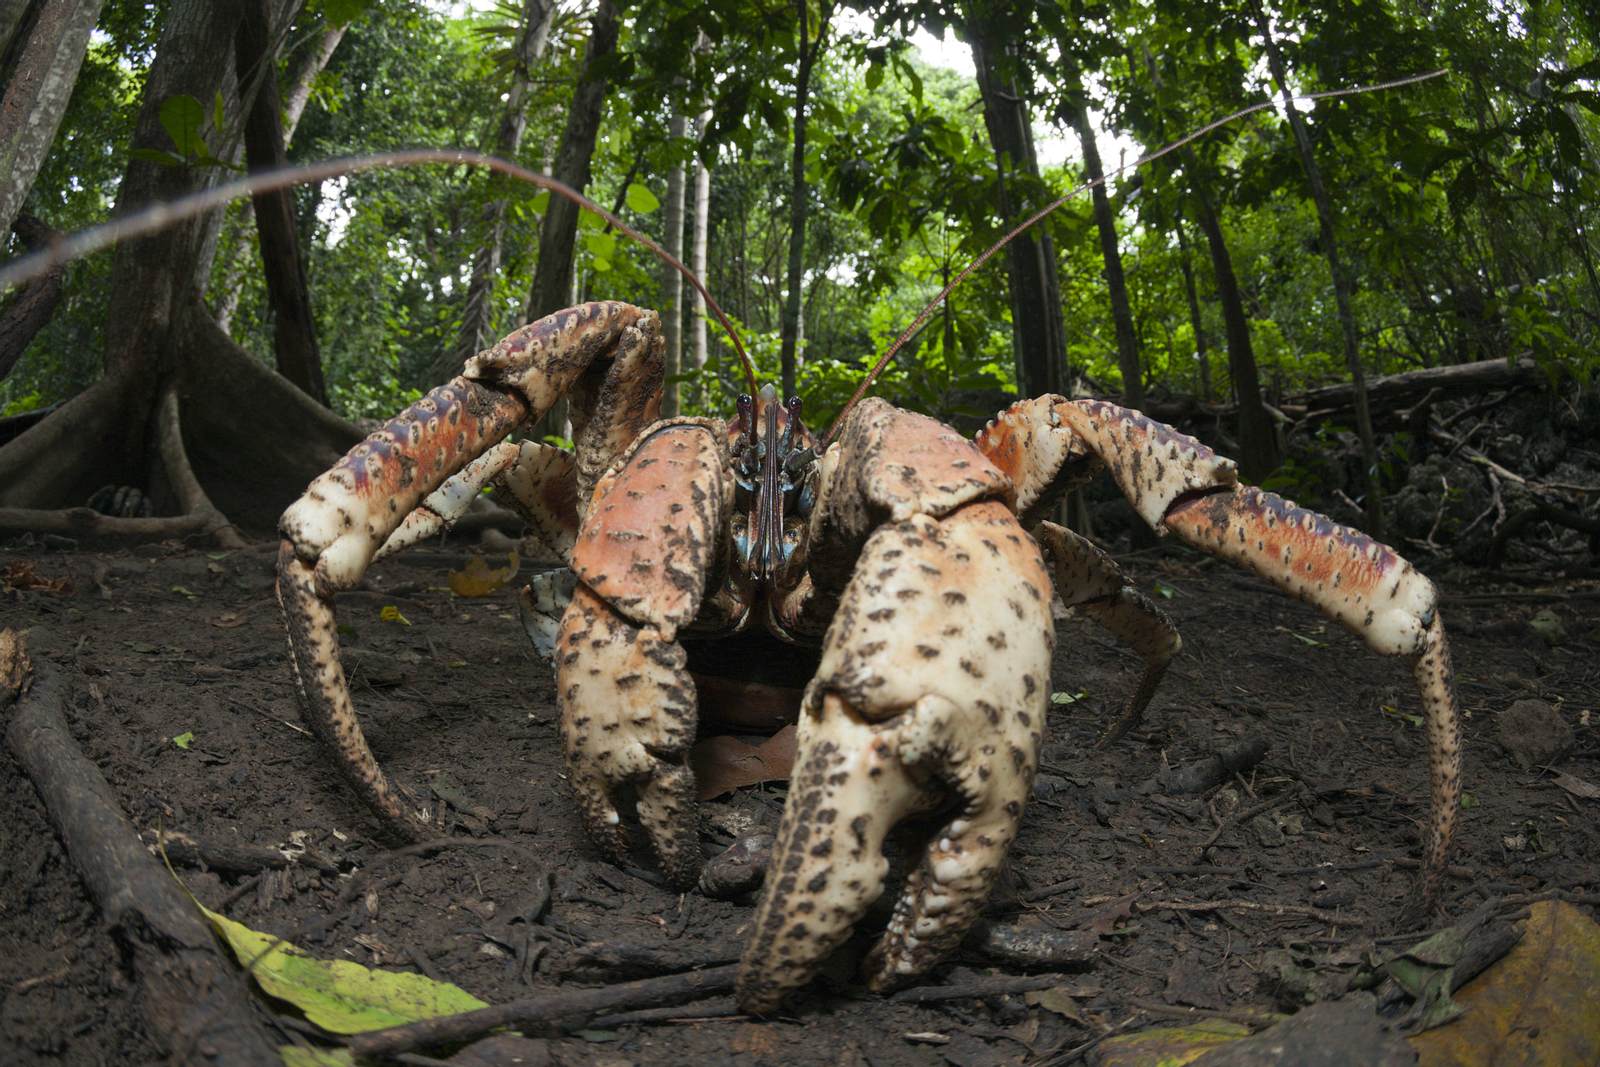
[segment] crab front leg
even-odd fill
[[[520,423],[545,411],[562,393],[573,392],[584,424],[577,473],[580,494],[588,472],[604,468],[654,415],[659,398],[662,343],[655,314],[618,303],[595,303],[559,312],[520,329],[468,362],[463,375],[428,394],[360,443],[330,470],[316,479],[282,517],[277,589],[288,630],[291,660],[308,724],[334,756],[341,771],[388,829],[408,838],[427,834],[426,819],[406,810],[366,744],[339,659],[332,596],[358,582],[372,558],[417,507],[429,499],[447,512],[454,504],[433,495],[468,464],[489,452]],[[482,466],[488,472],[510,454],[500,451]],[[444,497],[460,498],[460,481]]]
[[[868,981],[881,990],[929,968],[957,944],[991,890],[1029,795],[1042,736],[1053,638],[1048,579],[1037,548],[1008,507],[1009,483],[977,450],[949,428],[870,398],[854,409],[839,440],[821,458],[818,499],[806,533],[810,583],[798,591],[792,617],[803,622],[831,611],[818,672],[808,687],[798,728],[796,764],[752,938],[743,956],[737,996],[745,1011],[765,1012],[810,978],[883,890],[887,867],[881,847],[891,827],[907,816],[947,806],[942,825],[930,835],[923,860],[899,893],[889,928],[866,965]]]
[[[599,483],[571,556],[577,585],[562,618],[554,650],[568,772],[588,834],[602,850],[619,863],[626,856],[627,842],[618,810],[618,792],[629,787],[635,793],[640,821],[665,873],[676,886],[693,886],[700,872],[693,776],[687,762],[697,725],[695,689],[677,633],[697,616],[708,584],[726,564],[735,487],[724,431],[711,420],[679,419],[662,422],[645,432]]]
[[[1291,595],[1309,603],[1362,638],[1375,653],[1408,657],[1420,692],[1427,731],[1431,808],[1420,886],[1420,909],[1436,909],[1460,800],[1461,740],[1447,641],[1433,584],[1391,548],[1269,492],[1236,484],[1235,465],[1192,438],[1133,411],[1103,402],[1078,401],[1052,405],[1062,425],[1101,460],[1140,515],[1159,532],[1172,531],[1194,546],[1244,566]]]

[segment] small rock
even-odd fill
[[[1250,824],[1251,828],[1262,847],[1269,848],[1281,847],[1286,841],[1285,834],[1270,812],[1254,818]]]
[[[1041,774],[1036,777],[1033,788],[1034,797],[1041,799],[1047,799],[1052,797],[1057,793],[1067,788],[1071,784],[1065,779],[1055,775]]]
[[[1573,731],[1553,706],[1543,700],[1526,699],[1517,701],[1499,714],[1497,721],[1500,743],[1524,771],[1559,761],[1570,751],[1574,743]]]

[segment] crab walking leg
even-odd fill
[[[286,620],[294,673],[310,727],[332,751],[341,770],[390,831],[410,838],[427,834],[426,822],[407,812],[365,743],[339,659],[332,596],[358,582],[373,556],[412,511],[466,465],[492,449],[526,418],[539,415],[587,373],[609,378],[620,365],[659,354],[659,322],[653,314],[624,304],[596,303],[559,312],[520,329],[469,361],[463,375],[427,394],[361,442],[327,472],[317,478],[279,520],[284,542],[278,561],[278,598]],[[638,387],[647,390],[659,387],[659,372]]]
[[[565,558],[569,555],[577,530],[577,485],[572,453],[534,441],[502,442],[466,466],[421,502],[389,537],[372,559],[376,562],[451,528],[487,484],[502,490],[508,504],[548,546]]]
[[[1311,604],[1364,639],[1376,653],[1410,657],[1422,702],[1427,735],[1431,806],[1420,885],[1422,909],[1431,911],[1437,906],[1461,797],[1461,736],[1448,646],[1433,584],[1385,544],[1257,488],[1236,486],[1205,496],[1180,501],[1167,514],[1162,523],[1185,540],[1254,571],[1284,591]]]
[[[986,900],[1017,827],[1033,780],[1044,723],[1053,635],[1048,578],[1037,547],[1002,501],[988,500],[964,505],[941,519],[922,514],[882,526],[867,540],[825,641],[818,673],[808,689],[797,740],[798,759],[752,939],[744,954],[738,985],[739,1003],[748,1012],[770,1012],[789,991],[804,984],[881,893],[886,872],[881,843],[896,822],[941,797],[954,802],[954,813],[930,839],[923,861],[899,894],[888,931],[867,962],[868,981],[881,990],[924,971],[953,949]]]
[[[1136,509],[1158,532],[1172,531],[1191,544],[1250,569],[1289,594],[1311,604],[1362,638],[1375,653],[1410,657],[1421,694],[1427,731],[1431,802],[1430,822],[1420,883],[1421,906],[1429,911],[1436,907],[1460,800],[1461,740],[1448,648],[1434,585],[1391,548],[1261,489],[1238,485],[1234,464],[1194,439],[1138,413],[1105,402],[1079,401],[1055,405],[1063,423],[1106,463],[1108,471]]]
[[[1133,587],[1110,557],[1090,541],[1054,523],[1042,522],[1034,530],[1034,538],[1039,541],[1052,568],[1056,591],[1066,606],[1076,607],[1137,653],[1146,664],[1142,678],[1120,715],[1103,731],[1096,744],[1101,747],[1119,740],[1139,723],[1171,661],[1182,648],[1182,640],[1168,616],[1142,593]]]

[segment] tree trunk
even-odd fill
[[[1080,96],[1073,107],[1071,117],[1081,142],[1087,179],[1097,183],[1092,188],[1093,210],[1100,239],[1108,297],[1110,302],[1118,349],[1118,360],[1123,379],[1123,404],[1135,410],[1143,406],[1142,365],[1119,248],[1114,216],[1103,180],[1104,172],[1090,118],[1086,99]]]
[[[49,322],[62,295],[65,272],[65,266],[59,266],[19,288],[0,310],[0,381],[7,377],[37,333]],[[31,215],[23,214],[16,219],[13,230],[31,252],[40,250],[62,236]]]
[[[460,372],[465,361],[493,342],[495,333],[493,294],[502,259],[507,199],[497,195],[485,205],[480,223],[481,242],[474,260],[460,327],[455,342],[434,369],[440,382]],[[528,104],[532,88],[532,72],[543,56],[556,10],[554,0],[524,0],[521,23],[513,47],[514,65],[512,79],[491,152],[503,158],[514,159],[526,129]]]
[[[683,278],[673,266],[664,262],[658,266],[662,292],[662,306],[665,346],[665,383],[661,411],[663,417],[675,416],[679,409],[679,376],[682,365],[683,343]],[[668,174],[665,206],[663,248],[676,259],[682,260],[685,199],[685,164],[679,161],[673,165]],[[669,136],[675,147],[686,137],[688,122],[686,115],[675,113],[670,120]]]
[[[1352,307],[1353,281],[1342,262],[1335,232],[1333,209],[1304,120],[1293,101],[1284,62],[1263,7],[1258,0],[1252,0],[1256,25],[1263,38],[1269,67],[1279,92],[1318,215],[1320,238],[1331,272],[1338,318],[1343,336],[1344,354],[1353,389],[1355,419],[1362,450],[1367,532],[1375,538],[1382,538],[1384,527],[1382,489],[1377,469],[1378,459],[1359,348],[1359,338]]]
[[[252,206],[257,225],[262,264],[274,323],[276,365],[279,373],[319,403],[326,404],[327,397],[304,263],[299,249],[292,190],[281,189],[252,196]],[[236,36],[236,62],[239,72],[253,71],[255,90],[244,103],[244,136],[249,172],[276,170],[287,165],[284,131],[280,125],[278,84],[267,0],[244,0]]]
[[[1055,278],[1055,255],[1052,238],[1036,228],[1018,237],[1007,246],[1013,336],[1019,391],[1025,396],[1067,392],[1068,381],[1062,313]],[[1017,196],[1006,175],[1019,174],[1026,181],[1037,186],[1039,175],[1027,109],[1011,69],[1014,64],[986,13],[967,12],[963,31],[973,50],[986,126],[996,158],[999,181],[999,208],[1007,224],[1019,220],[1031,207],[1026,196]]]
[[[284,102],[282,124],[282,142],[286,153],[293,139],[293,135],[309,101],[315,79],[325,69],[347,29],[347,24],[326,27],[295,68]],[[221,244],[231,251],[219,282],[213,289],[221,294],[215,302],[215,319],[225,332],[229,331],[243,290],[242,280],[249,258],[243,236],[245,223],[243,211],[231,210],[227,214],[226,233]]]
[[[790,226],[785,297],[781,321],[781,390],[784,398],[797,395],[797,363],[802,305],[805,229],[808,209],[805,174],[805,158],[809,100],[812,73],[828,32],[832,3],[824,2],[818,12],[818,30],[814,40],[808,41],[809,21],[809,0],[796,0],[798,62],[792,148],[789,217]]]
[[[1197,292],[1184,221],[1180,212],[1174,217],[1173,226],[1178,241],[1180,256],[1180,265],[1195,344],[1199,399],[1203,402],[1209,402],[1211,395],[1209,356],[1207,338]]]
[[[1276,435],[1261,395],[1258,371],[1252,347],[1249,325],[1229,253],[1209,191],[1207,177],[1194,153],[1186,150],[1184,156],[1195,201],[1197,220],[1206,238],[1212,261],[1215,285],[1224,320],[1231,376],[1237,400],[1241,470],[1249,480],[1258,481],[1276,468],[1280,461]]]
[[[698,155],[695,162],[693,242],[691,250],[690,269],[704,282],[707,278],[711,180],[710,170]],[[690,292],[691,363],[696,372],[705,366],[708,356],[708,335],[707,310],[703,299],[697,291]],[[708,109],[700,114],[696,125],[697,137],[703,139],[709,127],[712,112]]]
[[[212,211],[118,246],[113,260],[103,378],[0,449],[0,508],[73,508],[106,483],[152,486],[146,494],[196,520],[196,532],[228,543],[235,522],[268,531],[283,507],[360,436],[353,428],[229,341],[199,300],[207,248],[222,216]],[[161,102],[181,93],[206,101],[232,94],[236,7],[208,0],[172,0],[146,81],[132,146],[162,148],[171,144],[158,119]],[[197,191],[217,180],[216,168],[166,167],[134,157],[122,179],[116,213],[120,216]],[[118,524],[142,522],[103,517],[104,533],[135,535]],[[205,133],[213,146],[225,146],[230,129]]]
[[[551,176],[580,191],[586,188],[609,82],[610,59],[616,52],[619,30],[619,14],[614,0],[600,0],[591,24],[591,33],[582,69]],[[568,201],[552,195],[541,229],[537,265],[524,317],[529,322],[567,306],[570,299],[574,269],[573,255],[579,208]]]
[[[75,84],[103,0],[44,0],[31,27],[21,25],[22,4],[12,3],[0,26],[9,36],[27,29],[27,39],[18,41],[17,59],[0,100],[0,176],[0,235],[9,234],[51,145]]]

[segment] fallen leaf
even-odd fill
[[[1092,1060],[1096,1067],[1183,1067],[1212,1049],[1251,1035],[1250,1027],[1224,1020],[1201,1020],[1190,1026],[1153,1028],[1130,1034],[1111,1037],[1099,1045]]]
[[[194,740],[194,735],[192,731],[186,731],[183,733],[175,736],[171,739],[174,744],[181,749],[186,750],[190,748]]]
[[[297,1006],[311,1022],[334,1034],[358,1033],[486,1007],[486,1003],[454,985],[435,981],[418,974],[370,969],[350,960],[318,960],[289,942],[261,933],[202,907],[202,911],[258,985],[270,995]]]
[[[6,565],[0,572],[0,582],[6,590],[25,591],[35,591],[53,593],[66,593],[71,591],[72,586],[69,578],[46,579],[36,575],[33,561],[18,560]]]
[[[353,1054],[347,1049],[324,1049],[288,1045],[279,1047],[279,1053],[286,1067],[353,1067],[354,1063]]]
[[[722,735],[705,738],[695,744],[690,754],[690,764],[697,782],[699,799],[706,800],[731,792],[738,788],[766,781],[784,780],[790,777],[796,753],[795,727],[789,724],[758,746],[753,746],[732,736]]]
[[[245,624],[249,620],[235,612],[225,612],[209,620],[210,624],[217,628],[226,629],[236,628]]]
[[[1073,997],[1071,988],[1058,986],[1040,990],[1027,992],[1024,996],[1025,1003],[1034,1006],[1042,1007],[1081,1026],[1088,1027]]]
[[[1554,772],[1551,779],[1560,787],[1571,795],[1585,799],[1600,799],[1600,786],[1564,772]]]
[[[1133,904],[1138,894],[1130,894],[1114,901],[1092,914],[1084,925],[1093,932],[1102,937],[1108,937],[1118,932],[1119,925],[1125,920],[1130,920],[1133,916]]]
[[[507,564],[504,568],[491,568],[482,556],[474,554],[460,571],[449,571],[447,578],[450,589],[458,596],[466,598],[484,597],[495,591],[517,574],[520,562],[517,552],[513,550],[508,553]]]
[[[393,605],[384,605],[380,610],[380,620],[387,622],[396,622],[407,626],[411,625],[410,621],[403,615],[397,606]]]
[[[1600,1000],[1593,992],[1600,984],[1600,927],[1578,907],[1559,900],[1532,903],[1522,939],[1505,957],[1454,994],[1465,1013],[1448,1025],[1408,1039],[1419,1055],[1419,1067],[1485,1067],[1490,1064],[1514,1064],[1532,1067],[1600,1063]]]
[[[1052,693],[1050,699],[1052,704],[1059,705],[1064,705],[1076,703],[1084,698],[1086,694],[1082,691],[1071,693],[1062,691]]]
[[[184,586],[175,584],[171,586],[169,591],[182,596],[190,600],[197,599],[198,595]]]
[[[125,646],[136,653],[145,654],[155,654],[159,652],[159,647],[145,642],[129,641],[124,642]]]

